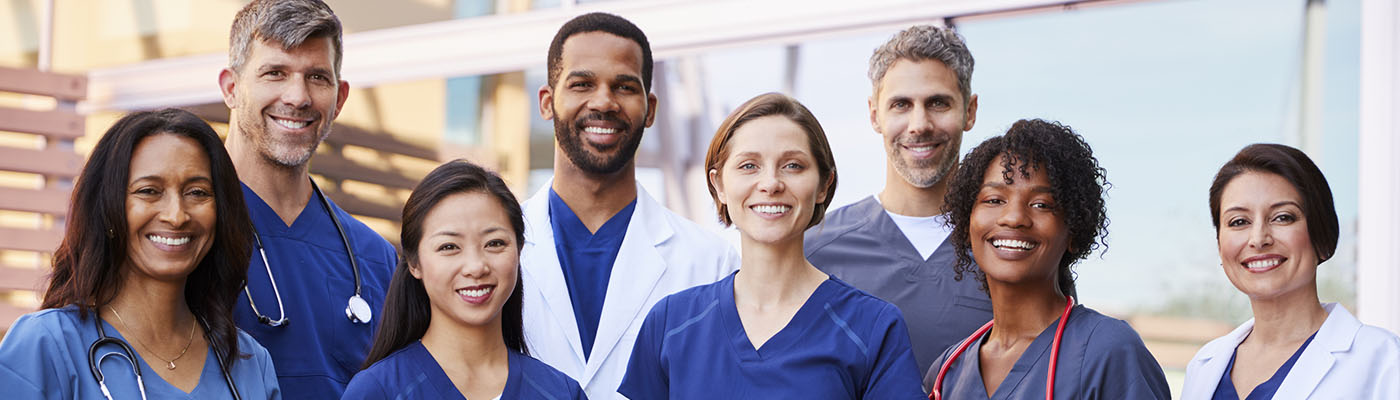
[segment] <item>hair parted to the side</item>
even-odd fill
[[[1266,143],[1256,143],[1243,148],[1232,159],[1222,166],[1216,175],[1209,190],[1209,202],[1212,222],[1218,235],[1220,230],[1221,200],[1225,187],[1237,177],[1249,171],[1277,175],[1290,183],[1301,197],[1303,217],[1306,222],[1310,242],[1316,253],[1319,264],[1331,258],[1335,252],[1339,235],[1339,221],[1330,187],[1324,175],[1312,160],[1303,152],[1295,148],[1280,144]]]
[[[375,335],[372,346],[361,368],[366,369],[398,350],[422,338],[431,322],[431,306],[423,282],[411,274],[410,267],[419,265],[418,253],[426,217],[441,200],[454,194],[474,192],[484,193],[496,199],[505,211],[514,233],[517,261],[524,242],[525,227],[521,206],[507,185],[497,174],[462,159],[458,159],[443,164],[427,174],[413,190],[405,204],[402,217],[400,261],[393,274],[386,296],[383,313],[384,317]],[[517,278],[512,294],[506,301],[501,312],[503,337],[507,348],[528,356],[523,330],[522,299],[524,294],[522,277],[517,265]]]
[[[1106,211],[1105,192],[1111,186],[1087,142],[1068,126],[1038,119],[1022,120],[1013,124],[1006,134],[989,138],[970,151],[953,177],[946,194],[943,210],[948,216],[947,223],[952,229],[949,240],[953,243],[957,260],[954,266],[955,279],[961,280],[964,273],[972,273],[986,291],[986,274],[974,266],[969,231],[971,214],[982,186],[985,173],[991,168],[1001,168],[1004,182],[1011,185],[1015,179],[1029,179],[1032,169],[1046,172],[1055,206],[1054,213],[1063,220],[1068,230],[1068,245],[1059,263],[1058,282],[1061,293],[1077,297],[1072,266],[1106,244],[1109,220]],[[1004,156],[999,165],[991,165],[998,156]]]
[[[971,95],[970,81],[974,66],[974,60],[962,37],[952,29],[928,25],[916,25],[896,34],[888,41],[876,49],[870,58],[868,73],[874,93],[878,94],[882,80],[889,68],[899,60],[923,61],[930,60],[940,61],[955,73],[964,104],[969,104]]]
[[[330,7],[320,0],[253,0],[238,12],[231,27],[229,39],[229,66],[236,72],[240,72],[247,61],[254,40],[269,41],[280,45],[284,50],[299,46],[308,39],[325,37],[331,39],[334,52],[334,67],[335,79],[339,79],[343,52],[342,39],[342,24]]]
[[[547,83],[550,88],[554,88],[562,71],[562,56],[563,46],[569,37],[579,34],[591,32],[604,32],[631,40],[638,44],[642,53],[642,63],[641,78],[645,86],[644,91],[649,93],[652,89],[653,63],[652,51],[648,40],[643,31],[630,21],[617,15],[600,12],[593,12],[578,16],[565,23],[557,32],[550,45],[547,57]]]
[[[208,124],[190,112],[175,109],[131,113],[117,121],[97,142],[75,184],[68,212],[64,238],[53,254],[53,268],[41,307],[47,309],[76,305],[82,319],[110,303],[122,289],[122,269],[128,262],[129,228],[126,215],[127,188],[133,152],[145,137],[167,134],[190,138],[196,141],[209,159],[216,218],[211,247],[187,279],[184,290],[187,307],[205,326],[210,342],[223,357],[219,361],[228,366],[238,356],[237,329],[233,320],[233,309],[246,277],[252,250],[252,227],[236,172],[231,160],[218,136]]]
[[[765,93],[748,100],[732,112],[720,125],[710,143],[705,160],[706,171],[718,171],[723,174],[723,165],[729,153],[728,143],[737,129],[750,121],[769,116],[779,116],[787,118],[800,126],[807,135],[808,143],[818,170],[820,182],[829,183],[825,197],[819,200],[815,206],[812,219],[807,226],[809,228],[821,222],[836,190],[837,184],[837,172],[833,154],[824,131],[817,119],[806,107],[792,97],[779,93]],[[713,183],[708,183],[707,187],[716,206],[719,220],[726,227],[732,224],[727,207],[721,202]]]

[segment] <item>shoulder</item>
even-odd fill
[[[871,206],[879,207],[872,196],[857,202],[843,206],[828,213],[818,225],[808,228],[804,240],[804,245],[809,254],[822,248],[849,234],[859,231],[868,224],[872,211]]]
[[[47,309],[26,314],[17,319],[5,334],[3,343],[5,348],[14,349],[21,347],[28,347],[31,352],[34,346],[52,347],[62,344],[54,339],[66,337],[63,332],[81,329],[81,325],[91,326],[97,315],[89,314],[85,318],[81,318],[75,306]]]
[[[723,285],[733,285],[733,273],[724,278],[712,283],[695,286],[688,288],[664,297],[655,304],[648,313],[651,317],[665,320],[669,314],[690,318],[699,313],[704,312],[716,306],[718,302],[718,294]]]
[[[865,330],[864,335],[885,335],[892,329],[896,327],[907,330],[902,312],[899,308],[888,302],[855,287],[831,275],[826,285],[832,285],[833,294],[828,298],[825,312],[826,316],[847,329]]]
[[[271,359],[269,351],[250,335],[240,328],[235,331],[237,331],[238,349],[239,352],[250,356],[252,360],[259,364],[265,364],[271,367]]]
[[[380,257],[394,255],[395,251],[393,245],[377,232],[361,221],[354,217],[328,198],[331,203],[333,211],[345,230],[345,234],[349,237],[357,251],[367,252],[366,256]]]
[[[528,380],[527,385],[530,389],[538,390],[546,394],[557,393],[568,393],[582,388],[577,381],[560,371],[545,363],[527,355],[511,352],[510,361],[519,364],[522,379]]]
[[[393,376],[405,365],[406,359],[414,348],[415,343],[398,350],[371,365],[367,368],[356,373],[347,386],[344,398],[376,398],[387,395]]]
[[[1108,352],[1096,352],[1102,356],[1112,356],[1111,352],[1118,350],[1146,349],[1140,336],[1126,321],[1104,315],[1090,308],[1079,305],[1076,309],[1076,315],[1071,320],[1071,325],[1078,325],[1082,331],[1087,342],[1093,343],[1096,348],[1103,349]]]

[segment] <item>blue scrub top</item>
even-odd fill
[[[946,240],[925,260],[875,198],[871,196],[831,212],[824,218],[822,223],[807,230],[803,240],[806,258],[819,269],[898,307],[902,313],[909,329],[915,360],[922,375],[945,349],[959,342],[992,318],[989,296],[971,273],[964,273],[961,280],[957,279],[952,267],[956,261],[956,254],[951,242]]]
[[[1124,321],[1108,317],[1078,304],[1073,310],[1062,337],[1057,366],[1054,399],[1171,399],[1169,389],[1161,367],[1148,351],[1137,333]],[[1024,351],[993,395],[988,396],[981,373],[979,351],[987,336],[967,348],[950,367],[943,382],[942,393],[945,399],[1044,399],[1051,349],[1059,319],[1055,320]],[[957,347],[952,345],[933,364],[925,378],[924,383],[931,391],[939,369]]]
[[[347,387],[342,399],[465,399],[433,357],[419,340],[381,360],[356,375]],[[508,360],[509,370],[506,385],[500,398],[529,400],[586,399],[580,385],[570,377],[531,357],[511,351]]]
[[[613,265],[617,257],[636,204],[634,200],[604,223],[596,232],[591,232],[562,199],[550,188],[549,193],[549,206],[550,220],[556,243],[557,254],[569,292],[585,358],[589,356],[594,343]]]
[[[394,248],[379,235],[331,202],[331,208],[338,216],[357,258],[362,278],[361,295],[374,313],[371,324],[351,323],[345,313],[348,300],[355,292],[354,275],[340,235],[314,193],[301,213],[289,227],[253,190],[243,185],[243,191],[253,224],[261,238],[289,323],[278,328],[259,323],[245,295],[240,295],[234,313],[236,324],[266,347],[275,361],[280,385],[287,398],[308,399],[336,399],[367,356],[374,330],[380,320],[385,291],[397,259]],[[248,286],[261,314],[278,319],[278,303],[260,253],[254,248],[248,271]]]
[[[1289,359],[1284,362],[1268,380],[1259,384],[1248,393],[1245,400],[1263,400],[1272,399],[1291,369],[1308,345],[1316,336],[1316,332],[1301,345]],[[1215,400],[1239,400],[1238,391],[1230,378],[1237,353],[1237,350],[1231,357],[1212,397]]]
[[[715,283],[696,287],[665,297],[650,310],[640,331],[625,377],[617,392],[634,399],[922,399],[918,373],[912,357],[907,330],[898,309],[835,278],[823,282],[784,327],[758,349],[754,349],[739,318],[733,292],[735,273]]]
[[[89,348],[100,336],[91,313],[84,319],[80,318],[76,305],[42,310],[22,316],[14,324],[0,343],[0,389],[4,398],[25,399],[103,399],[98,383],[89,368]],[[249,357],[236,357],[228,371],[243,399],[281,399],[281,395],[272,361],[267,351],[244,332],[238,331],[239,352]],[[227,399],[232,397],[212,349],[207,352],[199,382],[190,393],[186,393],[163,380],[149,364],[136,354],[136,362],[140,367],[147,397],[151,399]],[[132,365],[122,357],[106,357],[100,367],[113,399],[141,399]],[[125,341],[124,337],[111,324],[101,321],[107,336]],[[106,345],[98,349],[96,357],[112,352],[124,353],[119,345]],[[128,341],[134,352],[136,346]]]

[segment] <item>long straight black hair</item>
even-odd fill
[[[122,289],[121,268],[127,264],[129,235],[126,213],[127,189],[133,152],[143,139],[161,133],[194,139],[209,158],[216,217],[211,247],[188,277],[184,288],[186,304],[208,333],[209,342],[222,357],[219,361],[227,367],[238,356],[237,329],[233,321],[233,308],[246,276],[252,249],[252,226],[233,164],[217,134],[208,124],[190,112],[176,109],[132,113],[118,120],[98,141],[79,176],[73,189],[64,238],[53,254],[53,269],[41,308],[58,308],[76,304],[81,319],[111,302]]]
[[[441,165],[425,176],[412,192],[405,205],[402,220],[400,261],[394,272],[386,297],[380,325],[362,369],[366,368],[423,337],[431,321],[430,303],[422,281],[410,274],[410,267],[419,265],[418,252],[426,216],[442,199],[458,193],[477,192],[490,195],[500,202],[515,232],[517,259],[524,240],[524,221],[520,204],[502,179],[496,174],[464,160],[459,159]],[[513,292],[504,304],[501,315],[503,338],[508,349],[528,355],[523,333],[522,302],[523,282],[517,265],[517,277]]]

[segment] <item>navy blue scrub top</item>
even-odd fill
[[[617,257],[636,204],[635,199],[607,221],[595,232],[591,232],[551,187],[549,191],[549,211],[551,224],[556,243],[556,251],[569,292],[585,358],[589,356],[595,339],[613,265]]]
[[[342,399],[465,399],[438,363],[419,340],[379,361],[355,376],[346,389]],[[586,399],[584,392],[576,381],[559,371],[531,357],[511,351],[508,360],[509,370],[506,385],[499,399],[545,400]]]
[[[923,399],[918,373],[911,353],[907,331],[898,309],[835,278],[823,282],[782,329],[756,350],[751,344],[738,314],[733,295],[735,273],[715,283],[691,288],[660,300],[649,312],[640,331],[619,393],[633,399]]]
[[[1306,347],[1317,336],[1315,331],[1295,352],[1268,380],[1258,385],[1247,395],[1245,400],[1265,400],[1273,398],[1281,384]],[[1217,386],[1212,398],[1214,400],[1239,400],[1238,393],[1230,377],[1237,351],[1232,356]]]
[[[1147,350],[1140,337],[1126,322],[1106,316],[1082,305],[1076,305],[1073,310],[1062,337],[1056,372],[1054,399],[1170,399],[1169,388],[1159,364]],[[979,350],[987,335],[968,347],[952,364],[943,380],[942,393],[944,399],[1012,399],[1037,400],[1045,398],[1046,377],[1050,363],[1050,353],[1059,319],[1057,317],[1025,350],[993,394],[989,396],[981,374]],[[951,346],[933,364],[924,380],[926,387],[932,390],[938,371],[957,346]]]
[[[380,320],[385,291],[397,259],[395,249],[378,234],[331,202],[331,208],[338,216],[358,260],[362,279],[361,295],[374,313],[371,324],[351,323],[345,313],[348,300],[355,292],[354,275],[341,237],[315,193],[291,226],[285,225],[281,218],[251,189],[242,185],[251,220],[261,237],[289,322],[285,326],[273,327],[259,323],[245,295],[240,294],[234,311],[235,323],[267,348],[275,364],[282,391],[288,399],[337,399],[367,355],[374,330]],[[273,319],[278,318],[278,303],[261,256],[255,247],[250,262],[247,285],[261,313]]]

